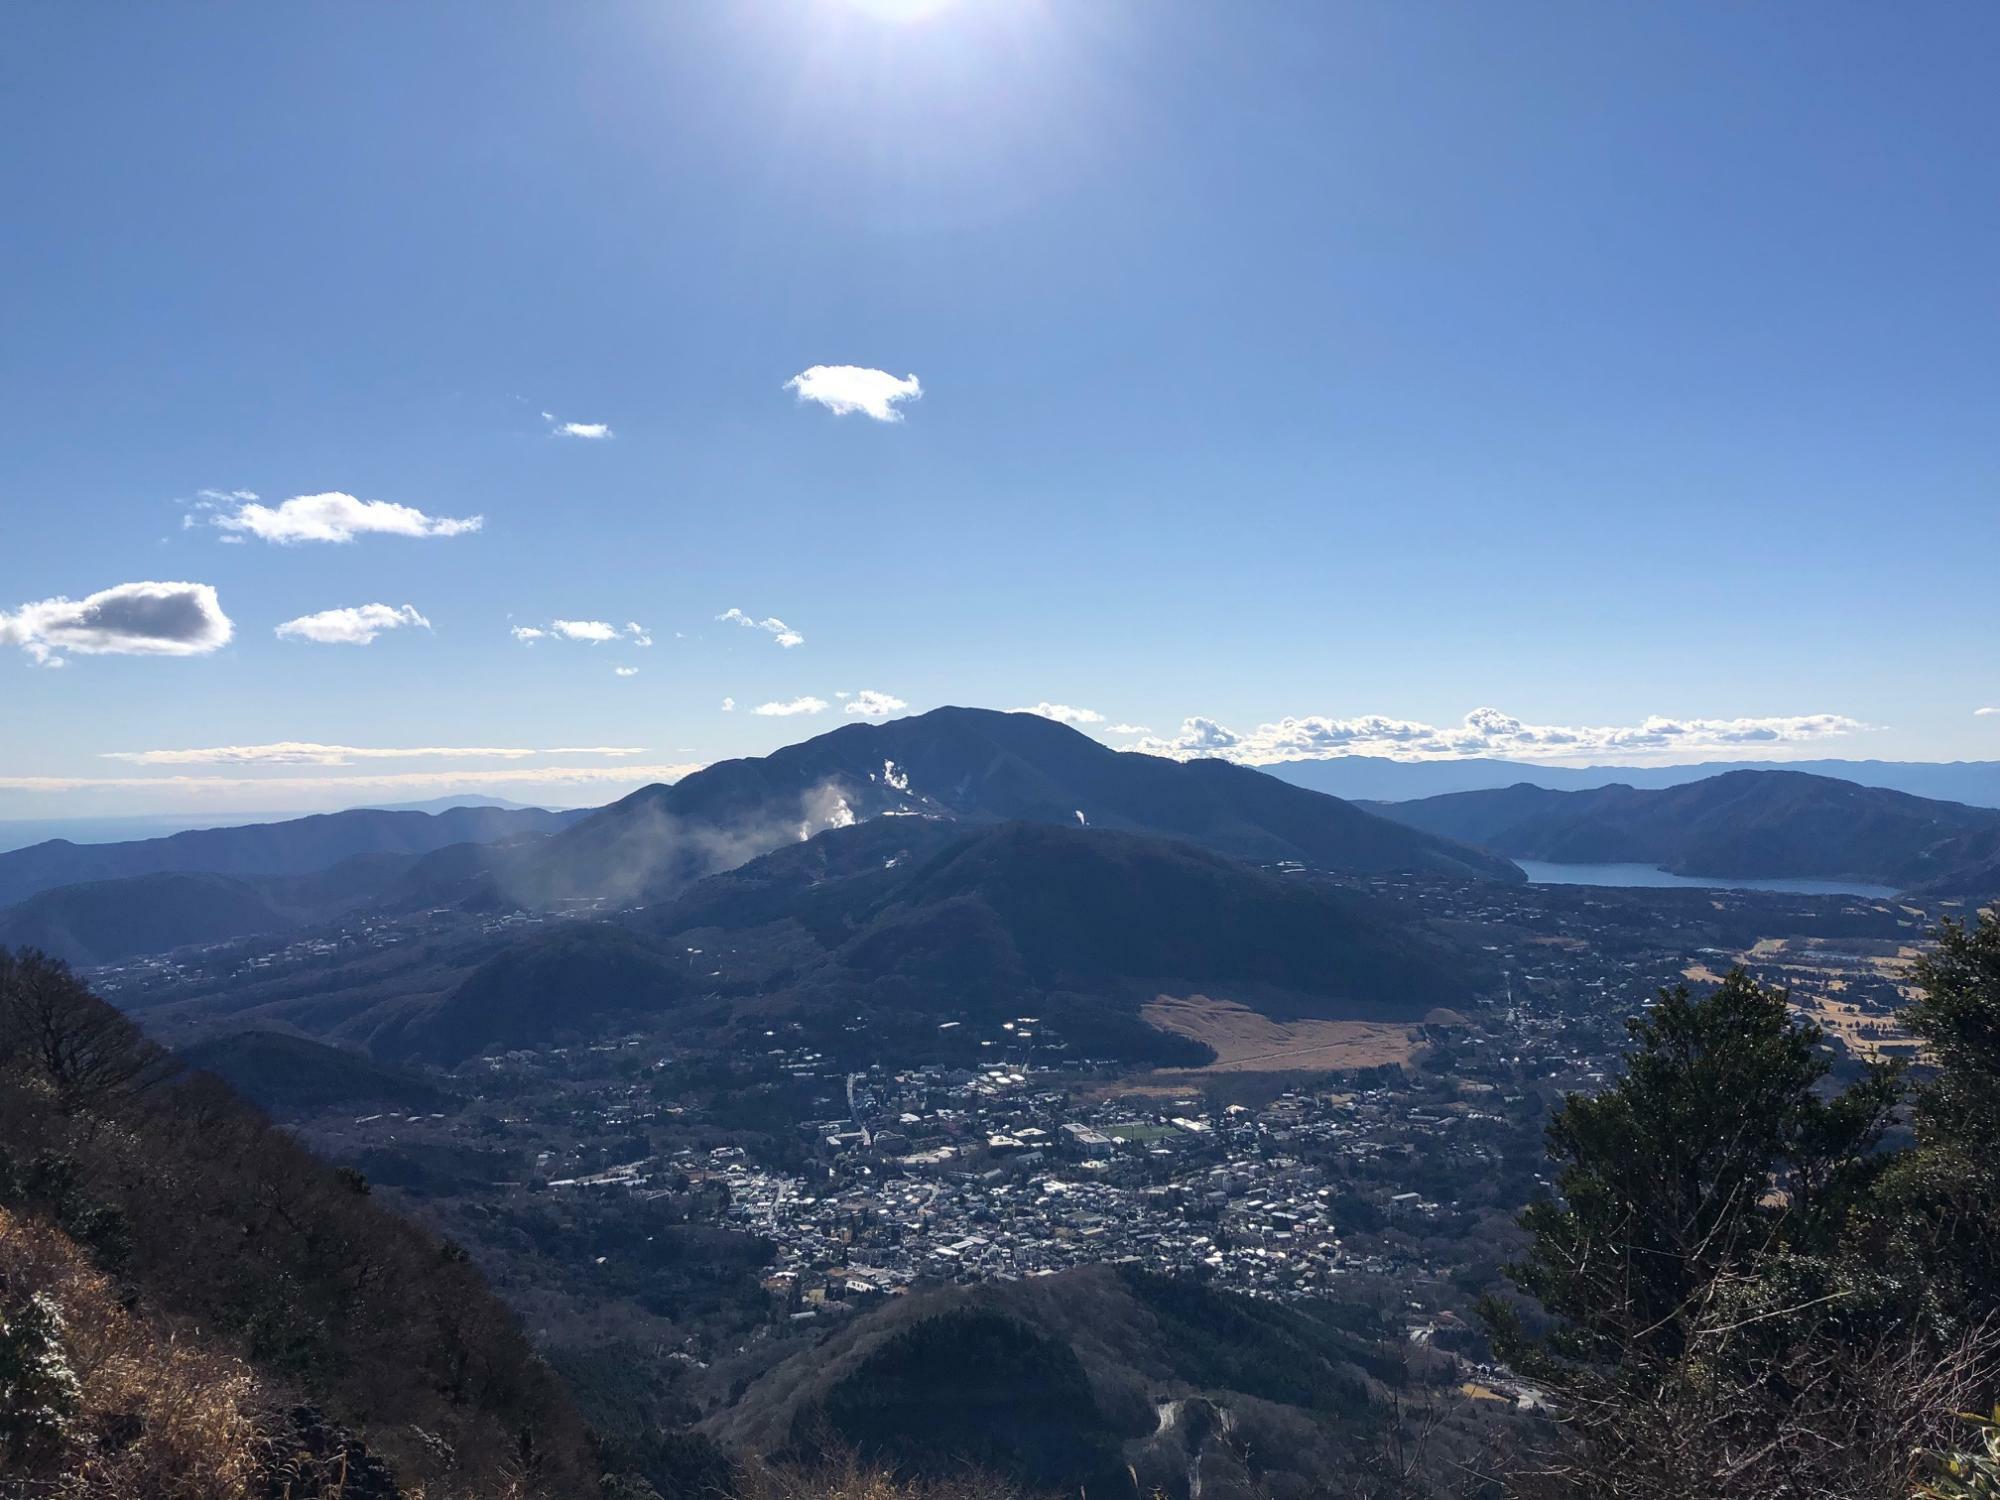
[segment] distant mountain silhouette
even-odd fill
[[[1496,790],[1524,784],[1555,790],[1589,790],[1616,785],[1655,790],[1683,785],[1737,770],[1781,770],[1823,776],[1930,798],[2000,809],[2000,760],[1943,762],[1828,759],[1781,761],[1713,761],[1661,766],[1561,766],[1478,757],[1407,762],[1372,756],[1343,756],[1264,766],[1261,770],[1289,783],[1356,801],[1407,801],[1469,791]]]
[[[479,843],[557,830],[578,819],[582,814],[461,806],[441,813],[357,810],[262,824],[186,831],[155,839],[88,845],[56,839],[0,854],[0,906],[13,905],[39,892],[64,885],[162,873],[202,873],[238,876],[304,874],[325,869],[356,855],[378,853],[417,854],[464,842]]]
[[[1254,770],[1209,760],[1183,763],[1117,751],[1041,716],[951,707],[881,725],[853,724],[759,758],[720,762],[675,784],[645,787],[532,848],[496,854],[489,876],[513,900],[529,906],[597,896],[618,903],[664,899],[701,877],[828,827],[884,816],[915,815],[973,823],[1018,820],[1166,836],[1251,862],[1291,861],[1349,873],[1415,871],[1503,880],[1521,879],[1509,862],[1409,829],[1327,796],[1292,787]]]
[[[1643,863],[1681,874],[1733,878],[1859,878],[1904,887],[1944,880],[1975,861],[2000,833],[2000,812],[1792,771],[1739,770],[1659,791],[1613,786],[1584,791],[1553,791],[1525,784],[1398,803],[1371,804],[1372,811],[1423,831],[1472,843],[1510,857],[1564,863]]]

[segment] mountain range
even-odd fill
[[[1467,791],[1495,790],[1523,784],[1554,790],[1588,790],[1614,785],[1657,790],[1706,779],[1737,770],[1789,770],[1946,801],[2000,809],[2000,760],[1943,762],[1825,759],[1782,761],[1716,761],[1645,767],[1621,766],[1569,767],[1477,757],[1445,760],[1401,761],[1381,757],[1346,756],[1265,766],[1262,770],[1287,782],[1351,800],[1405,801]]]
[[[1862,879],[1900,888],[1947,885],[1966,878],[2000,852],[2000,811],[1923,798],[1797,771],[1738,770],[1662,790],[1620,785],[1564,792],[1526,784],[1369,806],[1376,813],[1429,833],[1471,843],[1512,858],[1561,863],[1633,863],[1655,865],[1677,874],[1731,878]]]
[[[1383,820],[1333,797],[1306,791],[1249,769],[1211,760],[1180,762],[1120,752],[1038,715],[949,707],[880,725],[853,724],[759,758],[722,761],[671,785],[644,787],[537,845],[497,851],[486,876],[500,900],[540,907],[567,900],[602,899],[618,905],[665,899],[699,878],[823,829],[879,817],[918,816],[966,822],[1031,821],[1182,839],[1226,856],[1261,863],[1288,861],[1350,873],[1411,871],[1518,882],[1521,874],[1505,860]]]
[[[367,854],[417,854],[468,841],[478,843],[554,831],[582,815],[531,809],[455,806],[442,812],[355,810],[268,823],[183,831],[162,837],[103,844],[80,844],[59,838],[0,853],[0,906],[15,904],[45,890],[79,883],[167,873],[195,873],[237,876],[302,875],[326,869],[350,857]]]
[[[454,1063],[475,1054],[672,1017],[685,1034],[732,1040],[787,1021],[835,1045],[840,1027],[862,1021],[902,1057],[976,1056],[976,1033],[954,1034],[956,1024],[1038,1015],[1075,1054],[1172,1063],[1204,1062],[1203,1048],[1143,1023],[1138,1011],[1156,993],[1207,990],[1244,997],[1273,1015],[1416,1021],[1435,1007],[1469,1002],[1481,973],[1364,894],[1259,870],[1190,845],[1138,835],[1024,822],[972,827],[920,818],[883,819],[821,833],[696,884],[676,900],[607,922],[563,922],[506,943],[449,986],[401,1006],[368,1005],[344,1033],[379,1057]],[[331,997],[323,986],[308,1002],[323,1015]]]

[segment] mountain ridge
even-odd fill
[[[1656,865],[1675,874],[1724,878],[1862,878],[1904,888],[1934,882],[1977,860],[2000,835],[2000,812],[1793,771],[1737,770],[1674,787],[1647,790],[1620,784],[1580,791],[1555,791],[1529,784],[1372,806],[1380,815],[1441,835],[1460,838],[1512,858],[1576,864],[1633,863]]]

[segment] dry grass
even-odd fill
[[[739,1484],[740,1500],[1025,1500],[1029,1493],[993,1476],[975,1473],[949,1479],[905,1480],[850,1458],[821,1466],[794,1468],[755,1464],[746,1469]]]
[[[1180,997],[1161,995],[1144,1007],[1142,1016],[1152,1026],[1206,1043],[1218,1054],[1215,1062],[1202,1068],[1157,1069],[1156,1077],[1167,1080],[1225,1072],[1322,1072],[1406,1063],[1417,1045],[1414,1031],[1408,1024],[1361,1021],[1315,1020],[1275,1021],[1236,1002],[1199,995]]]
[[[189,1336],[176,1336],[125,1310],[108,1280],[93,1268],[77,1244],[53,1228],[0,1210],[0,1285],[10,1303],[39,1292],[52,1299],[62,1312],[62,1349],[78,1380],[82,1400],[57,1453],[50,1455],[37,1474],[19,1476],[20,1493],[56,1497],[158,1496],[165,1500],[237,1500],[255,1493],[258,1384],[245,1365]]]

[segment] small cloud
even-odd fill
[[[1098,724],[1104,722],[1104,715],[1094,710],[1044,701],[1035,705],[1012,709],[1008,712],[1032,714],[1066,724]]]
[[[616,638],[619,633],[615,627],[605,621],[556,619],[551,622],[549,628],[554,634],[570,640],[584,641],[594,644],[606,642]]]
[[[309,542],[347,543],[366,533],[416,537],[453,537],[482,529],[484,517],[431,517],[415,507],[379,500],[364,501],[340,491],[289,498],[274,508],[230,495],[220,499],[203,499],[201,508],[216,508],[209,522],[239,540],[246,534],[281,546]]]
[[[430,628],[431,622],[408,603],[399,609],[378,602],[365,605],[332,609],[299,617],[275,626],[275,634],[281,638],[295,638],[326,644],[368,645],[382,632],[406,626]]]
[[[542,421],[549,424],[551,436],[596,440],[608,439],[614,436],[608,424],[600,422],[582,422],[559,419],[556,415],[548,411],[540,411]]]
[[[801,715],[814,715],[825,711],[829,706],[825,700],[814,696],[804,696],[784,702],[768,702],[753,708],[752,713],[761,716],[787,717]]]
[[[858,411],[879,422],[899,422],[904,418],[896,403],[922,398],[922,387],[914,373],[900,379],[883,370],[849,365],[814,365],[786,382],[785,388],[794,392],[799,400],[817,402],[841,417]]]
[[[726,697],[722,700],[721,707],[721,711],[726,713],[735,711],[736,707],[736,703],[733,697]]]
[[[644,647],[650,647],[653,643],[653,639],[650,633],[642,626],[636,622],[628,622],[624,628],[626,634],[633,644]]]
[[[615,675],[622,678],[636,676],[640,670],[636,667],[624,666],[618,666],[613,669]]]
[[[548,636],[548,631],[539,627],[518,626],[512,628],[510,632],[514,638],[526,644],[531,644]]]
[[[1988,706],[1979,708],[1974,711],[1975,715],[1980,717],[1991,716],[2000,716],[2000,706]]]
[[[1148,726],[1124,723],[1118,723],[1108,726],[1107,733],[1122,735],[1139,735],[1150,734],[1151,730]]]
[[[863,690],[854,694],[845,707],[845,714],[876,718],[883,718],[907,708],[907,702],[890,694],[871,690]]]
[[[738,608],[732,607],[715,617],[718,622],[734,623],[750,629],[763,631],[772,634],[778,645],[787,649],[804,644],[805,638],[776,617],[754,618]]]
[[[151,581],[122,584],[75,601],[58,597],[24,605],[12,612],[0,611],[0,645],[18,645],[44,666],[60,664],[62,651],[85,655],[202,655],[218,650],[233,637],[233,624],[221,609],[213,585]]]

